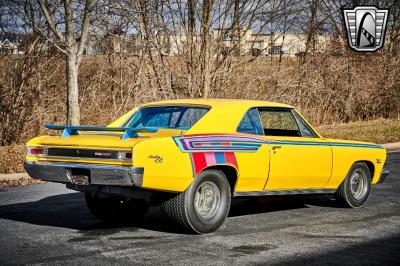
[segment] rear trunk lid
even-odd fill
[[[123,133],[119,132],[79,132],[79,135],[74,135],[64,138],[58,135],[56,136],[43,136],[35,138],[29,141],[27,146],[43,147],[47,148],[47,156],[39,157],[38,161],[52,161],[69,162],[92,163],[99,163],[99,159],[101,163],[110,164],[121,164],[125,165],[131,163],[130,158],[120,159],[120,151],[131,152],[133,147],[138,143],[149,139],[162,137],[175,136],[183,134],[182,130],[170,129],[159,129],[158,131],[153,133],[147,132],[138,133],[137,137],[122,139]]]
[[[126,139],[122,139],[123,133],[116,132],[114,133],[85,132],[81,134],[77,135],[72,135],[66,138],[62,138],[58,135],[47,136],[43,136],[35,138],[28,142],[28,146],[46,146],[69,147],[94,148],[101,148],[124,149],[129,149],[133,148],[136,144],[147,139],[181,135],[185,132],[181,130],[171,129],[166,129],[160,128],[157,132],[153,133],[149,133],[145,132],[141,133],[138,133],[138,137],[130,138]]]

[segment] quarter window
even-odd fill
[[[299,126],[300,131],[302,136],[305,137],[316,137],[315,133],[312,130],[307,124],[300,116],[295,113],[294,114],[295,118]]]
[[[262,135],[264,134],[258,112],[256,108],[253,108],[248,111],[240,123],[238,127],[237,132],[251,134]]]

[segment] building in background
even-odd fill
[[[12,41],[7,38],[3,39],[0,39],[0,54],[7,55],[16,55],[21,53],[19,47],[19,43],[16,41]]]
[[[232,30],[228,31],[224,29],[215,29],[213,32],[213,38],[216,40],[222,37],[222,44],[228,49],[233,47],[237,50],[236,53],[240,55],[249,55],[258,56],[263,55],[267,56],[278,55],[294,56],[306,52],[307,34],[291,33],[257,34],[253,34],[251,30],[241,29],[236,32]],[[331,36],[329,35],[317,35],[315,43],[317,47],[313,47],[313,51],[323,51],[327,49]]]
[[[251,30],[243,29],[234,30],[230,29],[214,29],[211,33],[211,42],[217,49],[213,49],[222,54],[233,54],[239,56],[272,56],[276,55],[291,56],[300,55],[306,51],[307,34],[294,33],[254,34]],[[143,52],[149,50],[154,54],[158,53],[164,56],[169,56],[178,55],[184,53],[187,45],[187,35],[175,35],[164,33],[159,33],[154,36],[150,47],[145,46],[146,43],[143,35],[139,34],[121,35],[123,34],[108,34],[104,36],[90,35],[84,49],[84,55],[98,55],[111,53],[115,53],[127,55],[139,55]],[[0,40],[0,54],[23,54],[22,42],[18,42],[16,36],[12,39],[2,37]],[[332,35],[317,35],[313,44],[312,51],[325,52],[328,48],[328,44],[331,40]],[[45,39],[36,45],[40,51],[47,53],[55,49]],[[200,47],[201,40],[200,36],[193,36],[193,42],[196,47]]]

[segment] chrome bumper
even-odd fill
[[[95,165],[91,164],[69,163],[32,162],[26,160],[24,163],[24,167],[30,177],[47,181],[63,183],[71,183],[71,179],[70,179],[72,171],[84,170],[90,173],[90,184],[102,185],[131,186],[141,187],[142,185],[144,169],[139,167],[112,166],[108,165]]]

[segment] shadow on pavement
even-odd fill
[[[360,243],[360,239],[353,238],[354,242],[350,240],[343,243],[343,249],[328,250],[324,252],[315,254],[309,254],[305,256],[290,256],[293,254],[288,254],[288,259],[277,263],[280,265],[336,265],[340,264],[345,265],[399,265],[400,261],[400,233],[392,236],[366,242]]]
[[[101,222],[91,215],[86,206],[85,200],[82,193],[69,193],[59,195],[51,196],[35,202],[27,202],[0,206],[0,219],[5,219],[39,225],[67,228],[79,230],[101,230],[106,229],[111,231],[117,228],[129,228],[133,231],[133,227],[165,232],[178,233],[184,233],[180,229],[173,225],[160,213],[159,208],[151,208],[142,221],[135,224],[106,224]],[[229,215],[230,217],[295,209],[309,207],[305,204],[310,204],[310,198],[304,197],[269,197],[246,199],[233,199],[231,209]],[[324,197],[313,199],[311,205],[324,206],[328,206]]]
[[[264,197],[244,198],[237,198],[232,201],[231,209],[229,215],[230,217],[254,214],[288,210],[304,208],[309,208],[310,206],[314,206],[336,208],[343,208],[338,205],[336,201],[332,195],[293,195],[289,196],[268,196]]]
[[[117,223],[113,224],[106,224],[95,218],[89,211],[86,205],[83,193],[77,192],[52,196],[33,202],[20,203],[0,206],[0,219],[4,219],[17,221],[32,224],[65,228],[74,229],[91,234],[102,234],[106,235],[115,233],[121,229],[125,230],[134,231],[138,228],[167,232],[179,233],[179,230],[172,227],[165,220],[156,208],[151,208],[143,221],[136,224]]]

